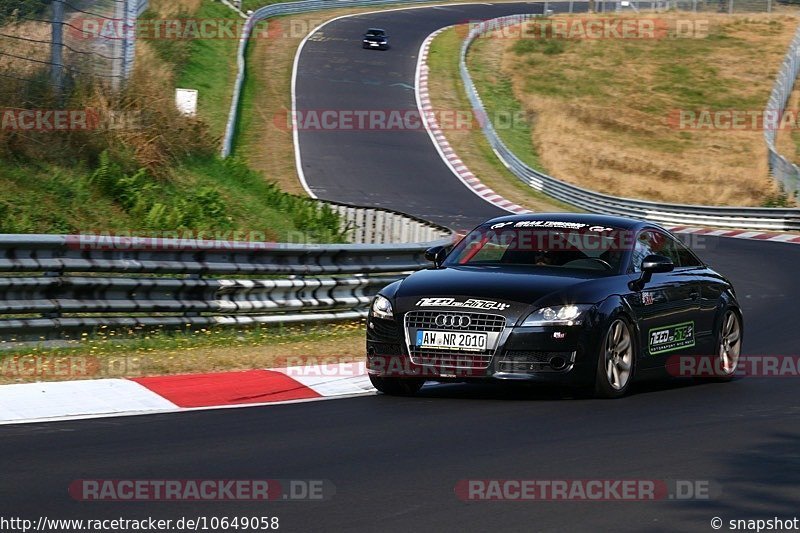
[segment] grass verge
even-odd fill
[[[14,96],[10,107],[49,109],[90,109],[99,118],[123,117],[112,129],[104,126],[59,132],[0,130],[0,185],[5,193],[0,200],[0,233],[60,233],[105,232],[156,236],[173,230],[188,236],[195,232],[244,235],[279,241],[341,242],[339,223],[332,211],[302,196],[291,196],[239,159],[222,160],[216,155],[227,115],[236,68],[237,39],[196,39],[145,39],[138,43],[136,67],[130,80],[119,92],[109,91],[100,81],[77,80],[60,102],[51,93],[43,72],[39,86],[29,86],[4,77],[0,92]],[[153,0],[146,17],[157,19],[187,18],[222,19],[236,17],[229,8],[209,0]],[[174,107],[175,86],[199,89],[198,117],[184,117]]]
[[[443,132],[465,165],[485,184],[507,199],[535,211],[576,211],[573,207],[564,204],[530,188],[509,171],[496,156],[481,130],[474,120],[471,128],[453,128]],[[430,94],[434,109],[442,113],[471,109],[459,73],[459,55],[462,39],[465,33],[462,27],[447,29],[436,37],[431,44],[428,61]],[[510,85],[494,88],[483,96],[488,118],[492,119],[508,146],[519,151],[523,145],[527,154],[526,162],[535,168],[541,168],[535,153],[531,150],[529,125],[520,117],[521,107],[511,98]],[[482,63],[472,67],[474,79],[483,81],[487,75],[487,67]],[[504,128],[497,120],[502,117],[515,117],[511,123],[515,128]]]
[[[190,332],[174,332],[158,331],[147,333],[128,332],[99,334],[58,346],[16,347],[0,350],[0,384],[28,382],[130,377],[240,370],[358,361],[364,357],[364,324],[361,320],[329,324],[280,326],[242,329],[203,329]]]

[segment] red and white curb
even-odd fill
[[[427,37],[420,48],[416,72],[415,88],[417,103],[423,123],[426,129],[442,159],[463,184],[475,194],[492,204],[511,213],[523,214],[531,211],[506,199],[484,184],[472,173],[457,155],[439,126],[430,97],[428,83],[429,69],[427,62],[430,45],[434,38],[447,29],[447,27],[436,31]]]
[[[370,394],[376,392],[368,379],[364,362],[215,373],[146,377],[126,379],[106,379],[18,384],[0,386],[0,424],[8,424],[127,415],[177,412],[190,410],[238,407],[297,402]]]
[[[758,240],[763,241],[792,243],[800,244],[800,235],[788,233],[753,231],[704,228],[700,227],[674,226],[669,228],[673,233],[684,234],[692,234],[717,237]]]

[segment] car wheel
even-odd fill
[[[383,377],[368,375],[372,384],[378,391],[388,395],[399,396],[412,396],[418,392],[425,383],[425,379]]]
[[[733,309],[727,309],[721,322],[717,339],[717,351],[719,374],[717,380],[727,381],[733,378],[737,369],[741,351],[742,330],[740,317]]]
[[[627,321],[621,318],[616,318],[609,325],[602,339],[595,382],[595,396],[603,398],[615,398],[623,396],[627,391],[632,380],[635,368],[635,353],[633,335],[630,326]]]

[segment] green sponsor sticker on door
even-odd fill
[[[678,324],[649,329],[649,354],[652,355],[674,351],[693,346],[695,345],[695,331],[694,322],[687,322]]]

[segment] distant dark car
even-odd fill
[[[363,36],[362,43],[362,48],[373,48],[383,50],[389,49],[388,40],[388,36],[384,29],[374,28],[369,28]]]
[[[668,231],[649,223],[625,218],[580,214],[529,214],[495,218],[475,228],[448,253],[444,247],[431,248],[425,255],[435,265],[382,288],[373,301],[367,321],[367,367],[372,384],[383,393],[405,395],[416,393],[426,381],[521,381],[568,384],[591,390],[599,397],[617,397],[625,394],[634,378],[664,374],[669,367],[703,356],[719,369],[714,376],[725,381],[734,375],[739,359],[743,330],[742,313],[731,282],[707,266]]]

